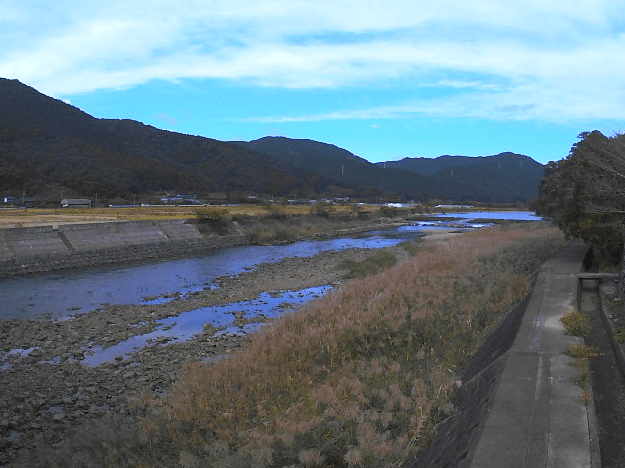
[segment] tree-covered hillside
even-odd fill
[[[3,196],[25,193],[40,200],[58,203],[60,196],[97,197],[101,200],[132,200],[139,196],[147,197],[175,193],[204,194],[222,192],[232,195],[262,194],[312,196],[316,194],[353,192],[354,188],[294,167],[279,160],[222,141],[159,130],[135,121],[97,119],[61,101],[50,98],[14,80],[0,79],[0,192]]]
[[[438,185],[442,187],[448,197],[457,200],[471,200],[519,202],[528,202],[537,195],[539,184],[544,172],[543,165],[526,156],[513,153],[505,152],[497,155],[480,157],[452,156],[443,156],[436,158],[405,158],[399,161],[393,161],[377,164],[388,167],[404,169],[435,179]]]
[[[34,196],[42,204],[57,204],[62,197],[97,198],[100,203],[132,201],[154,202],[156,198],[169,194],[195,194],[199,199],[220,193],[220,199],[237,200],[253,195],[274,197],[314,198],[347,196],[369,201],[441,200],[439,201],[529,202],[536,193],[543,166],[527,157],[508,153],[484,158],[444,157],[431,160],[411,159],[375,165],[341,148],[312,140],[296,140],[280,137],[268,137],[249,142],[228,142],[160,130],[132,120],[97,119],[70,105],[42,94],[16,80],[0,79],[0,196]]]
[[[533,207],[540,215],[551,218],[568,236],[580,238],[592,245],[602,254],[605,260],[610,260],[616,264],[621,263],[621,285],[625,287],[625,135],[619,134],[608,138],[598,131],[581,133],[579,142],[573,145],[567,158],[549,164],[541,183],[539,195],[533,202]]]
[[[414,174],[401,170],[382,170],[377,166],[359,157],[344,149],[328,144],[311,140],[301,139],[292,139],[281,137],[266,137],[248,142],[234,142],[242,146],[282,160],[299,168],[314,172],[322,176],[389,194],[404,200],[409,199],[425,199],[440,196],[436,182],[430,178]]]

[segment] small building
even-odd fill
[[[90,208],[91,206],[91,200],[87,199],[62,199],[60,203],[62,207],[66,208],[70,207],[83,208]]]
[[[9,205],[13,207],[17,206],[26,207],[31,207],[36,205],[37,201],[36,197],[32,196],[28,196],[23,195],[22,197],[10,196],[6,196],[0,199],[0,202],[4,201],[4,204]]]
[[[176,205],[201,205],[202,203],[197,197],[196,195],[192,194],[177,194],[179,195],[172,196],[166,195],[168,196],[161,197],[161,202],[165,204]]]

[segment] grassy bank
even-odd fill
[[[500,226],[449,237],[406,244],[404,249],[412,255],[396,264],[381,257],[379,272],[347,282],[339,290],[277,321],[251,337],[244,350],[212,364],[202,363],[189,364],[177,383],[167,395],[157,398],[147,395],[141,402],[143,414],[138,427],[117,421],[117,426],[99,426],[83,430],[79,446],[65,447],[73,460],[101,460],[102,466],[265,467],[394,467],[435,438],[437,423],[455,414],[449,398],[457,387],[461,369],[496,322],[529,293],[533,277],[542,263],[563,245],[563,235],[545,223],[526,223]],[[49,466],[54,466],[54,455],[46,455]]]
[[[245,216],[260,217],[271,216],[273,212],[277,211],[289,216],[307,214],[311,213],[311,206],[297,205],[274,205],[270,207],[262,205],[243,204],[224,207],[172,206],[163,205],[155,206],[143,206],[83,208],[67,208],[47,209],[39,208],[17,209],[0,209],[0,228],[7,227],[24,227],[36,225],[44,225],[64,223],[83,223],[109,221],[130,221],[180,219],[192,219],[196,218],[198,211],[227,211],[229,216]],[[338,205],[332,208],[335,214],[348,214],[353,212],[354,208],[350,205]],[[369,206],[358,210],[364,212],[378,212],[378,207]]]
[[[563,238],[556,230],[538,224],[487,229],[446,240],[423,243],[414,256],[378,274],[350,282],[336,292],[279,321],[253,337],[244,352],[213,365],[190,365],[169,397],[151,401],[153,412],[142,423],[155,448],[168,447],[169,455],[186,466],[394,466],[432,439],[437,421],[454,413],[448,399],[457,384],[458,372],[493,324],[530,291],[529,278],[561,244]]]
[[[0,228],[9,228],[71,223],[83,223],[113,221],[163,220],[172,219],[191,219],[197,216],[198,211],[227,211],[229,217],[262,217],[291,216],[313,214],[323,216],[334,215],[405,216],[415,214],[468,211],[450,207],[437,207],[425,204],[402,208],[365,204],[341,204],[333,205],[319,203],[315,204],[273,204],[269,205],[247,204],[208,207],[163,205],[143,206],[80,208],[56,208],[0,209]],[[524,208],[515,206],[476,206],[472,210],[511,210]]]

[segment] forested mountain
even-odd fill
[[[249,142],[236,142],[243,146],[283,160],[298,167],[316,172],[321,175],[395,194],[401,198],[435,198],[459,201],[509,202],[528,202],[536,195],[544,169],[543,165],[526,156],[510,153],[482,157],[442,156],[434,159],[422,158],[405,158],[399,161],[390,161],[373,164],[345,150],[332,145],[309,140],[298,140],[279,137],[266,137]]]
[[[268,137],[249,142],[228,142],[160,130],[132,120],[97,119],[70,105],[42,94],[18,81],[0,78],[0,197],[12,195],[35,197],[42,203],[57,204],[61,197],[97,198],[101,203],[131,201],[154,202],[155,198],[167,194],[194,194],[201,198],[214,194],[226,194],[229,200],[237,200],[251,195],[314,198],[328,196],[350,196],[372,201],[431,199],[455,201],[527,202],[536,194],[543,166],[527,157],[508,153],[485,158],[443,157],[432,160],[407,158],[401,161],[373,164],[341,148],[312,140],[296,140],[280,137]]]
[[[379,167],[357,156],[346,150],[333,145],[306,139],[292,139],[281,137],[265,137],[260,139],[248,142],[234,142],[246,148],[257,151],[282,160],[299,168],[314,172],[324,177],[332,178],[342,182],[383,192],[401,199],[424,199],[441,196],[435,181],[428,177],[413,174],[407,171],[391,169],[386,171],[381,171]]]
[[[464,199],[520,201],[529,201],[537,195],[540,181],[544,173],[545,166],[526,156],[508,152],[496,155],[479,157],[453,156],[442,156],[433,159],[427,158],[405,158],[399,161],[392,161],[378,164],[378,166],[403,169],[435,179],[439,185],[443,186],[448,197],[460,200]]]
[[[35,196],[41,201],[58,202],[62,196],[98,198],[102,201],[130,200],[171,193],[191,193],[200,195],[218,192],[235,195],[259,194],[313,196],[317,194],[353,194],[359,191],[355,188],[295,167],[280,160],[227,143],[207,138],[164,131],[129,120],[97,119],[61,101],[50,98],[15,80],[0,79],[0,195],[23,194]]]

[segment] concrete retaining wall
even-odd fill
[[[143,260],[201,253],[217,248],[244,244],[248,240],[243,236],[203,236],[194,224],[186,224],[185,220],[164,220],[162,221],[137,221],[78,224],[6,229],[0,230],[0,277],[28,273]]]

